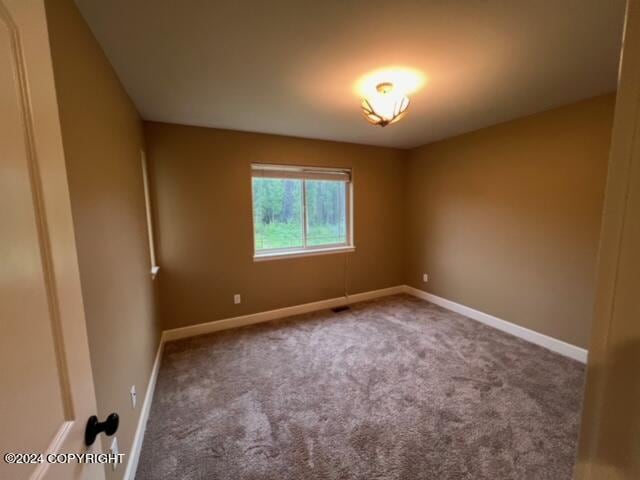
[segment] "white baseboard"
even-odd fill
[[[169,341],[245,326],[360,302],[391,295],[406,293],[430,302],[502,331],[523,339],[575,360],[586,363],[587,357],[587,350],[509,322],[474,309],[406,285],[402,285],[382,289],[267,311],[163,331],[147,388],[147,392],[142,408],[124,476],[124,480],[134,480],[156,384],[164,344]]]
[[[423,291],[410,286],[405,286],[404,292],[425,300],[449,310],[460,314],[477,321],[535,344],[562,355],[573,359],[586,364],[588,354],[587,350],[557,339],[526,328],[474,309],[432,294]]]
[[[145,398],[142,406],[134,438],[129,453],[129,457],[123,477],[123,480],[134,480],[140,455],[153,398],[161,361],[164,344],[161,338],[157,351],[152,369],[147,387]]]
[[[133,442],[129,454],[129,458],[123,478],[125,480],[134,480],[144,438],[147,423],[153,398],[163,350],[166,342],[179,339],[268,321],[291,316],[355,303],[386,296],[403,293],[406,287],[403,285],[361,293],[268,311],[225,319],[191,326],[163,331],[161,337],[148,384],[146,396],[141,411]]]
[[[292,316],[337,307],[341,306],[405,292],[405,285],[387,288],[314,302],[267,311],[219,320],[175,329],[165,330],[162,335],[162,340],[165,342],[243,326],[255,324]]]

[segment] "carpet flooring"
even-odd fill
[[[464,480],[570,480],[575,456],[585,368],[578,363],[406,294],[353,305],[348,312],[323,311],[283,320],[173,342],[166,345],[137,472],[137,480],[194,479],[237,480],[327,480],[342,479],[375,480]]]

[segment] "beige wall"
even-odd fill
[[[71,0],[48,0],[46,4],[54,70],[69,183],[92,365],[100,419],[113,411],[119,413],[121,421],[117,434],[121,451],[129,452],[158,342],[158,326],[155,318],[153,285],[151,281],[139,150],[143,147],[142,122],[99,46]],[[138,408],[132,411],[128,390],[133,383],[139,391]],[[125,468],[121,465],[116,473],[106,469],[109,478],[120,478]]]
[[[159,296],[164,328],[171,328],[341,296],[344,291],[345,273],[349,294],[402,284],[404,280],[403,222],[405,161],[406,151],[303,139],[155,123],[145,123],[146,140],[154,178],[158,252],[160,265]],[[354,232],[356,252],[260,262],[253,262],[253,244],[250,166],[252,162],[284,163],[352,167],[354,178]],[[234,293],[242,294],[242,304],[233,305]]]
[[[159,296],[164,328],[172,328],[339,296],[343,294],[345,273],[350,294],[405,283],[586,348],[592,312],[595,265],[614,98],[608,95],[407,151],[149,122],[145,123],[146,141],[153,171],[160,265]],[[260,262],[252,261],[250,165],[253,161],[354,167],[356,253]],[[233,305],[234,293],[242,294],[242,305]],[[431,275],[428,285],[422,282],[423,271]]]
[[[596,258],[614,102],[614,95],[608,95],[488,128],[411,150],[408,165],[408,259],[407,280],[411,285],[534,330],[582,347],[587,347],[593,306]],[[427,285],[422,282],[423,271],[430,275]]]

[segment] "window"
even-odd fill
[[[347,169],[336,169],[256,164],[252,164],[253,219],[254,231],[254,256],[256,260],[275,258],[292,255],[315,254],[353,250],[351,227],[351,171]]]

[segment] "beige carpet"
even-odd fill
[[[295,480],[332,479],[385,480],[464,480],[564,480],[572,477],[582,393],[584,370],[583,365],[418,299],[401,295],[355,305],[348,311],[337,314],[325,311],[280,321],[173,342],[166,345],[136,479]]]

